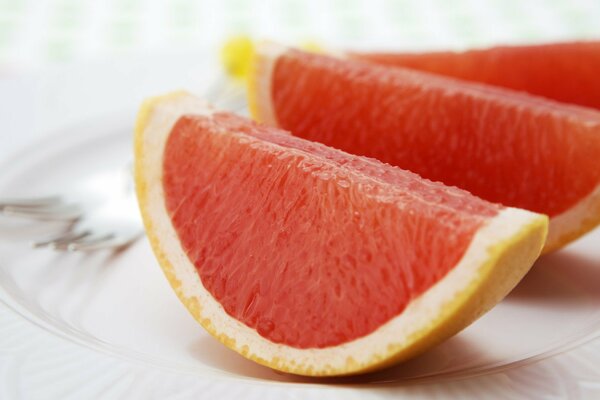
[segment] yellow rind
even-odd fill
[[[234,79],[243,79],[247,77],[249,65],[253,57],[254,49],[254,44],[251,38],[247,36],[242,35],[229,38],[223,45],[220,53],[221,63],[227,74]]]
[[[216,330],[211,320],[203,316],[202,305],[194,298],[186,296],[182,289],[182,283],[161,243],[160,233],[155,230],[148,209],[148,184],[142,169],[144,157],[143,137],[145,128],[157,104],[185,95],[185,92],[177,92],[147,100],[142,106],[136,123],[134,147],[135,155],[135,182],[139,205],[150,244],[165,275],[176,294],[192,315],[208,332],[227,347],[260,364],[282,371],[300,375],[317,376],[340,376],[369,372],[412,357],[458,332],[496,304],[516,285],[529,269],[539,254],[544,242],[547,231],[547,217],[539,215],[510,238],[495,244],[488,252],[487,261],[479,268],[478,276],[473,279],[471,284],[454,297],[428,326],[415,334],[402,346],[389,347],[386,354],[374,354],[367,362],[357,363],[352,357],[348,357],[343,367],[333,368],[326,363],[322,365],[307,365],[276,357],[265,359],[258,356],[247,346],[238,346],[234,337],[230,337]]]
[[[488,261],[481,267],[479,274],[463,292],[457,295],[453,302],[448,303],[437,319],[431,321],[431,329],[422,331],[413,337],[410,345],[397,349],[390,349],[390,357],[365,368],[359,372],[373,371],[413,357],[432,347],[457,333],[477,319],[499,302],[515,287],[526,274],[539,256],[547,234],[548,220],[546,216],[541,215],[538,219],[526,226],[516,235],[502,242],[497,243],[494,247],[490,249]]]
[[[255,121],[272,124],[277,121],[277,114],[273,104],[261,104],[260,100],[261,94],[267,90],[260,85],[269,82],[270,77],[263,76],[264,72],[271,70],[267,67],[278,60],[269,57],[267,53],[263,51],[264,45],[259,43],[255,48],[246,81],[247,83],[247,100],[250,107],[250,114]],[[591,206],[586,210],[586,214],[582,215],[580,219],[567,227],[559,230],[553,228],[553,218],[550,218],[550,229],[554,229],[551,238],[557,238],[547,242],[542,250],[542,254],[547,254],[560,249],[565,246],[578,239],[595,228],[600,225],[600,191],[591,200]],[[264,110],[268,110],[273,116],[269,118],[264,117],[269,114]]]
[[[259,107],[258,100],[258,86],[259,64],[262,58],[255,52],[250,62],[248,69],[248,74],[246,77],[246,99],[248,102],[248,111],[250,111],[250,115],[255,121],[262,122],[259,117],[258,111]]]
[[[270,61],[266,60],[264,55],[259,52],[255,51],[250,61],[246,78],[247,98],[248,107],[251,117],[258,122],[264,122],[261,117],[260,110],[259,98],[258,94],[259,86],[258,80],[261,75],[262,68],[264,68],[265,63]]]

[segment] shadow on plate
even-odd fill
[[[318,378],[304,377],[275,371],[246,359],[235,352],[216,342],[212,337],[204,336],[190,350],[206,365],[232,374],[254,379],[284,382],[319,384],[350,384],[357,385],[379,383],[422,381],[430,377],[436,376],[453,369],[455,358],[476,359],[478,354],[484,353],[485,350],[473,345],[470,341],[460,336],[456,336],[422,355],[406,362],[380,371],[356,376],[332,378]]]
[[[550,307],[554,305],[567,306],[576,306],[584,295],[589,302],[589,296],[593,296],[600,306],[600,259],[574,253],[568,250],[564,250],[559,252],[543,256],[539,259],[531,270],[504,301],[511,302],[533,303]]]

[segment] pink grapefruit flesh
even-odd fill
[[[140,206],[152,247],[174,289],[195,318],[220,341],[249,358],[276,369],[306,375],[342,375],[368,371],[414,356],[462,329],[504,297],[532,265],[543,244],[547,222],[544,216],[487,202],[464,191],[422,179],[411,172],[294,137],[281,130],[258,125],[243,118],[213,110],[191,95],[179,93],[148,101],[140,113],[136,136],[136,182]]]
[[[600,222],[600,112],[594,109],[575,106],[496,87],[458,80],[404,68],[392,68],[355,60],[308,53],[268,44],[258,48],[253,69],[249,94],[254,114],[258,120],[290,130],[296,135],[356,154],[369,156],[414,172],[429,179],[460,187],[487,200],[546,214],[551,218],[549,238],[545,251],[551,251],[582,235]]]
[[[600,108],[600,80],[597,75],[600,70],[600,41],[590,41],[588,42],[573,42],[512,46],[503,46],[459,52],[444,51],[423,53],[352,53],[350,56],[385,65],[409,68],[507,88],[522,91],[560,101],[589,107]]]
[[[498,214],[500,206],[485,202],[461,191],[423,180],[415,174],[321,146],[269,129],[250,125],[247,120],[228,114],[214,114],[211,119],[190,116],[182,117],[173,128],[164,152],[164,185],[166,205],[185,250],[197,268],[204,285],[223,306],[226,312],[274,342],[302,348],[333,346],[364,336],[403,311],[408,304],[441,278],[460,260],[476,232],[486,220]],[[261,276],[260,281],[249,284],[247,276]],[[200,223],[190,224],[190,214]],[[207,155],[219,155],[218,162]],[[231,134],[213,134],[222,130]],[[270,247],[272,251],[258,251]]]

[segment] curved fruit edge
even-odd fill
[[[323,376],[346,375],[371,371],[414,356],[462,329],[498,302],[516,285],[529,269],[537,257],[545,239],[547,223],[546,217],[521,210],[507,208],[478,232],[471,245],[458,265],[444,278],[408,306],[405,311],[369,335],[351,342],[325,349],[298,349],[270,342],[242,323],[227,315],[220,305],[202,285],[196,269],[189,261],[180,245],[165,208],[161,180],[164,143],[176,119],[182,114],[211,112],[204,103],[184,93],[176,93],[148,101],[142,106],[136,126],[135,151],[135,168],[136,188],[143,218],[151,245],[167,279],[180,299],[197,321],[212,335],[228,347],[248,358],[272,368],[301,375]],[[147,129],[154,132],[154,136],[145,134]]]
[[[272,73],[278,57],[286,51],[287,47],[271,43],[258,43],[255,48],[252,64],[247,79],[247,97],[252,117],[258,121],[274,126],[278,126],[276,113],[274,109],[271,94],[271,83]],[[550,219],[549,231],[546,245],[542,251],[542,255],[558,250],[587,233],[600,224],[600,184],[594,191],[565,212]],[[344,54],[333,54],[341,58]]]
[[[247,78],[247,98],[249,110],[251,115],[256,121],[273,126],[278,126],[275,111],[271,99],[271,79],[275,65],[275,60],[288,49],[287,48],[272,42],[258,42],[254,49],[260,49],[260,51],[254,51],[250,64]]]
[[[376,370],[413,357],[420,354],[430,348],[461,331],[496,305],[522,280],[539,256],[548,232],[548,219],[546,215],[530,213],[524,210],[509,208],[505,210],[511,210],[538,216],[521,227],[516,234],[494,244],[487,249],[488,259],[478,269],[476,275],[464,290],[442,308],[440,315],[430,324],[435,327],[430,330],[424,330],[424,334],[414,338],[411,347],[398,352],[387,360],[379,364],[374,365],[364,372]],[[480,246],[475,237],[461,262],[467,257],[471,248]],[[447,277],[443,277],[439,282],[443,282]]]
[[[576,240],[600,225],[600,183],[591,193],[581,200],[575,205],[564,212],[551,218],[550,222],[548,238],[542,254],[546,254],[559,249]]]

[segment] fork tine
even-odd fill
[[[4,209],[6,207],[12,207],[31,208],[44,207],[55,206],[59,204],[64,200],[59,196],[46,196],[48,197],[26,198],[8,198],[0,199],[0,209]]]
[[[91,236],[93,234],[89,231],[85,231],[81,233],[73,235],[72,237],[63,239],[64,240],[58,240],[52,243],[51,245],[53,249],[58,250],[64,249],[70,245],[70,244],[86,238]]]
[[[75,251],[81,249],[87,246],[91,246],[99,244],[103,242],[109,241],[115,237],[114,233],[110,233],[103,235],[96,235],[92,234],[85,237],[79,239],[73,240],[67,243],[62,243],[58,246],[54,248],[58,250],[62,250]]]
[[[74,240],[81,239],[92,234],[88,231],[84,231],[82,232],[68,232],[62,235],[49,239],[32,243],[33,248],[39,248],[49,246],[54,246],[64,243],[69,243]]]
[[[125,238],[109,238],[91,243],[75,243],[69,247],[69,251],[92,251],[110,248],[113,249],[120,249],[124,248],[134,242],[137,236],[132,236]]]
[[[42,220],[66,220],[64,221],[74,220],[80,217],[82,213],[81,209],[77,206],[73,205],[69,205],[60,207],[59,206],[44,208],[13,206],[5,206],[4,208],[0,208],[0,213],[4,215],[18,217],[30,218]]]
[[[106,240],[92,244],[78,244],[71,250],[91,251],[99,249],[111,248],[119,250],[119,249],[123,249],[135,242],[138,238],[142,237],[144,233],[143,229],[130,231],[119,235],[114,234],[114,237],[106,239]]]

